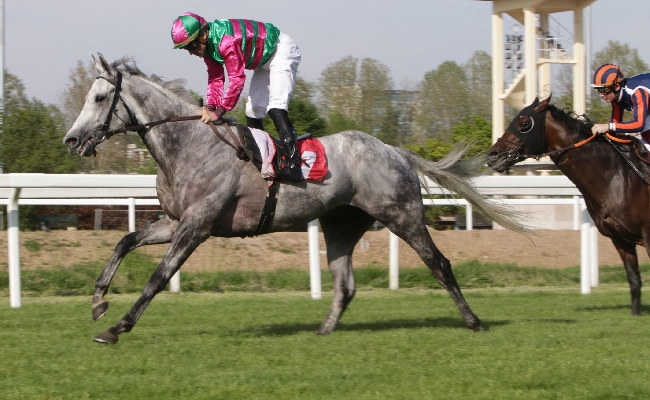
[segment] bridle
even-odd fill
[[[125,134],[130,131],[136,131],[141,137],[152,127],[169,122],[177,122],[193,120],[197,120],[202,117],[198,115],[192,116],[172,117],[143,124],[139,124],[135,115],[121,96],[122,84],[122,73],[116,70],[116,77],[115,81],[100,75],[95,79],[104,79],[115,87],[113,99],[109,111],[103,124],[100,128],[96,128],[91,131],[91,137],[89,140],[93,146],[93,155],[96,155],[95,147],[116,134],[121,133]],[[235,150],[239,159],[243,160],[247,159],[243,147],[227,123],[222,123],[229,134],[234,144],[227,140],[217,129],[213,122],[209,122],[208,124],[216,135],[224,142]],[[118,100],[122,104],[129,116],[129,121],[132,125],[127,126],[126,121],[119,116],[117,109]],[[122,127],[114,130],[109,129],[114,114],[122,123]]]
[[[122,73],[117,71],[115,81],[100,75],[95,78],[98,79],[104,79],[115,87],[113,99],[108,113],[103,124],[100,128],[95,128],[91,133],[91,140],[94,147],[98,145],[117,133],[124,131],[126,133],[127,122],[118,114],[117,107],[118,101],[121,103],[127,112],[129,117],[129,123],[137,125],[138,123],[135,115],[125,102],[121,95],[122,85]],[[114,115],[121,121],[123,125],[122,129],[114,130],[109,130],[113,115]],[[96,154],[96,153],[93,149],[93,153]]]
[[[552,157],[563,153],[569,150],[577,148],[589,143],[595,140],[598,135],[596,132],[589,137],[577,143],[558,149],[540,154],[529,155],[520,153],[526,147],[526,143],[519,138],[519,145],[502,137],[498,137],[497,141],[501,140],[514,146],[517,146],[516,149],[502,152],[495,155],[495,158],[499,158],[505,154],[506,156],[504,161],[513,164],[520,161],[531,158],[537,160],[547,156]],[[631,163],[613,143],[614,142],[625,144],[629,144],[633,141],[629,139],[622,139],[614,136],[607,132],[604,135],[605,139],[621,156],[631,168],[636,175],[645,183],[648,184],[642,173]],[[564,112],[577,118],[582,118],[593,125],[593,121],[585,114],[577,114],[574,110],[564,110]],[[510,167],[504,169],[507,175],[509,173]],[[529,130],[530,131],[534,126],[534,122]]]

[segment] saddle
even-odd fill
[[[248,127],[240,124],[235,125],[242,147],[241,151],[237,153],[237,157],[245,161],[251,161],[261,173],[262,170],[263,162],[261,151],[252,133]],[[273,161],[274,168],[279,169],[282,165],[282,157],[284,153],[284,148],[282,142],[278,139],[271,136],[271,139],[275,148],[275,155]],[[297,141],[305,139],[311,136],[311,132],[298,137]]]

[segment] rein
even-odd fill
[[[103,76],[97,76],[96,79],[103,79],[112,84],[115,88],[115,92],[109,112],[102,126],[92,131],[92,143],[94,147],[118,133],[126,133],[130,131],[135,131],[142,135],[148,129],[161,124],[171,122],[179,122],[193,120],[198,120],[202,116],[190,116],[172,117],[161,120],[139,124],[135,115],[127,105],[120,94],[122,89],[122,73],[117,71],[115,82]],[[218,130],[213,122],[209,122],[208,124],[217,137],[236,151],[238,158],[245,160],[247,159],[242,145],[227,123],[222,122],[233,142],[228,141]],[[119,116],[116,108],[118,101],[123,105],[129,115],[130,123],[136,122],[136,125],[126,126],[126,122]],[[109,129],[113,114],[123,123],[122,129],[109,130]],[[96,137],[98,132],[104,134],[100,137]],[[94,149],[92,154],[97,155]]]

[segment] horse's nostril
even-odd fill
[[[78,139],[76,138],[67,138],[65,142],[66,146],[72,148],[76,147],[78,143]]]

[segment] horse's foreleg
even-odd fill
[[[343,313],[354,296],[356,291],[352,266],[352,254],[356,244],[366,230],[371,226],[375,219],[359,208],[348,206],[338,208],[319,218],[326,244],[327,251],[328,265],[333,277],[333,300],[331,308],[318,333],[320,336],[328,335],[334,330]]]
[[[612,240],[612,241],[624,264],[627,275],[631,293],[631,309],[632,315],[637,316],[641,315],[641,282],[639,270],[637,253],[635,244]],[[646,249],[648,248],[646,235],[646,229],[643,229],[644,233],[644,244],[646,245]]]
[[[196,211],[181,221],[172,237],[170,245],[163,259],[145,286],[141,295],[128,313],[113,327],[95,337],[94,341],[105,343],[117,343],[119,333],[127,332],[131,330],[155,295],[165,288],[170,279],[198,246],[210,236],[211,219],[207,216],[208,212]]]
[[[100,275],[96,281],[95,286],[95,291],[92,303],[92,313],[93,321],[96,321],[104,315],[108,309],[108,302],[103,298],[107,292],[111,281],[120,264],[126,255],[131,251],[136,248],[144,245],[169,243],[175,230],[178,225],[178,221],[174,221],[165,216],[164,218],[156,222],[149,227],[145,229],[125,235],[116,246],[114,252]]]

